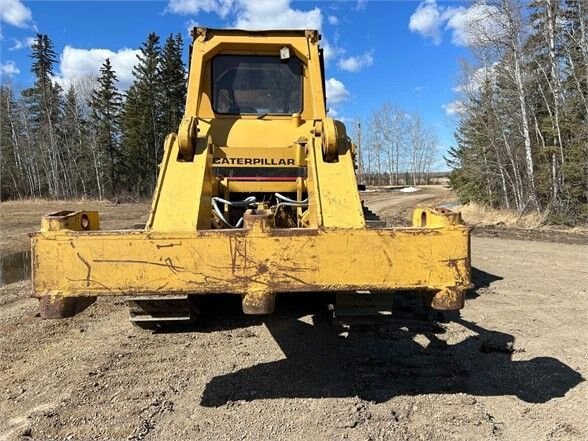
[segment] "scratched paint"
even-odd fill
[[[11,254],[0,257],[0,286],[6,285],[30,278],[31,270],[31,260],[30,256],[31,254],[30,250]]]

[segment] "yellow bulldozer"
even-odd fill
[[[177,132],[167,136],[149,218],[143,229],[108,231],[101,230],[97,211],[59,211],[43,217],[40,231],[31,235],[33,296],[39,298],[41,318],[60,318],[75,315],[100,296],[131,296],[133,323],[149,328],[167,322],[192,320],[195,314],[190,301],[209,294],[233,294],[241,297],[244,314],[268,314],[274,311],[276,293],[334,293],[353,298],[378,294],[386,296],[405,290],[421,293],[433,309],[454,310],[462,308],[471,277],[468,227],[462,224],[460,214],[443,209],[416,208],[411,227],[388,228],[361,203],[356,176],[356,151],[342,123],[327,116],[323,54],[319,46],[320,34],[314,30],[253,31],[194,28],[190,51],[188,89],[185,112]]]

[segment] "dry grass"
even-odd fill
[[[117,204],[109,201],[87,200],[70,200],[64,201],[37,199],[18,201],[0,202],[0,256],[24,250],[30,246],[30,240],[27,233],[39,230],[42,215],[61,210],[94,210],[100,213],[101,229],[114,229],[129,228],[136,224],[145,222],[150,211],[150,202],[128,203]]]
[[[535,229],[544,226],[546,222],[546,215],[541,213],[534,212],[526,214],[522,214],[512,210],[501,210],[488,208],[474,203],[456,207],[456,210],[461,211],[463,217],[466,222],[471,225],[483,226],[496,225],[529,229]]]

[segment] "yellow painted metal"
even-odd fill
[[[34,289],[37,295],[77,296],[82,295],[112,295],[139,292],[166,293],[225,293],[246,294],[251,292],[330,291],[364,289],[378,290],[467,288],[470,282],[468,245],[469,230],[459,224],[436,228],[409,228],[348,230],[332,229],[262,229],[253,224],[253,228],[234,230],[214,230],[171,234],[167,233],[138,231],[122,231],[81,233],[72,231],[42,232],[33,235]]]
[[[46,232],[52,231],[69,230],[77,231],[98,230],[100,227],[98,211],[60,211],[59,212],[51,213],[42,218],[41,227],[41,231]]]
[[[262,192],[266,191],[268,186],[266,182],[260,181],[250,181],[228,180],[225,185],[221,183],[220,187],[221,189],[220,194],[224,194],[224,188],[230,193],[249,193]],[[283,182],[273,182],[272,187],[273,191],[281,193],[297,192],[297,181],[285,181]]]
[[[353,151],[342,124],[326,117],[325,94],[316,33],[300,31],[275,31],[259,34],[242,31],[207,30],[198,30],[192,53],[186,112],[177,141],[168,140],[147,230],[168,232],[189,231],[193,229],[204,230],[211,228],[210,200],[216,187],[210,169],[207,155],[212,154],[213,161],[218,157],[262,159],[279,163],[282,158],[295,158],[297,166],[308,166],[308,176],[303,179],[299,187],[308,193],[309,209],[304,219],[307,227],[365,228],[363,211],[357,190]],[[302,86],[304,101],[302,113],[289,116],[268,115],[261,119],[254,115],[214,115],[211,104],[211,89],[210,60],[219,53],[276,54],[286,43],[305,66]],[[274,192],[285,185],[272,182],[256,182],[255,189],[260,192]],[[304,154],[296,156],[296,147],[301,139],[305,141]],[[232,164],[212,164],[220,167],[229,165],[252,166],[257,164]],[[192,144],[196,144],[193,159],[189,155]],[[332,160],[333,150],[337,151],[336,160]],[[330,152],[325,161],[323,151]],[[241,192],[240,184],[232,184]],[[194,141],[195,126],[197,126],[197,137]]]
[[[56,213],[43,219],[41,231],[32,235],[34,296],[51,299],[101,295],[230,293],[244,296],[244,310],[258,311],[259,305],[270,304],[275,293],[301,291],[323,292],[363,290],[387,291],[411,289],[423,289],[432,292],[431,304],[440,309],[456,309],[463,305],[464,292],[470,285],[469,229],[464,226],[459,215],[446,210],[416,209],[411,228],[367,229],[355,178],[355,149],[346,134],[343,124],[326,117],[324,80],[317,31],[271,31],[257,32],[197,29],[191,55],[186,111],[177,133],[167,136],[150,214],[144,230],[100,231],[96,212]],[[293,115],[216,115],[212,109],[211,60],[218,54],[245,54],[276,55],[285,44],[302,63],[302,111]],[[298,200],[308,199],[308,207],[296,207],[299,228],[275,228],[273,221],[275,214],[265,206],[245,212],[243,229],[216,229],[212,221],[212,197],[228,198],[232,193],[260,193],[272,195],[276,192],[295,194]],[[238,179],[214,174],[222,167],[261,167],[295,167],[305,172],[283,181]]]
[[[429,208],[416,208],[413,212],[412,222],[415,227],[442,228],[447,226],[463,224],[461,213],[452,211],[444,208],[437,208],[433,209]]]
[[[160,166],[160,171],[151,211],[146,229],[157,231],[190,231],[210,228],[212,184],[212,174],[211,167],[212,161],[211,146],[206,139],[198,138],[196,145],[196,153],[192,162],[178,160],[179,148],[176,135],[167,136],[163,160]]]

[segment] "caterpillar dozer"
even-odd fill
[[[41,318],[61,318],[75,315],[100,296],[130,296],[132,321],[145,328],[168,321],[192,320],[195,310],[190,301],[209,294],[233,294],[241,297],[244,314],[270,314],[274,309],[276,293],[336,293],[352,299],[371,294],[388,296],[402,290],[421,293],[433,309],[454,310],[462,308],[471,277],[469,244],[470,230],[462,223],[460,214],[445,209],[416,208],[411,227],[389,228],[362,204],[356,178],[356,148],[346,133],[345,125],[327,116],[324,62],[319,33],[314,30],[253,31],[194,28],[190,50],[188,88],[185,113],[177,131],[166,138],[150,214],[144,229],[101,231],[98,212],[92,211],[59,211],[43,217],[40,231],[32,234],[32,276],[33,296],[39,298]]]

